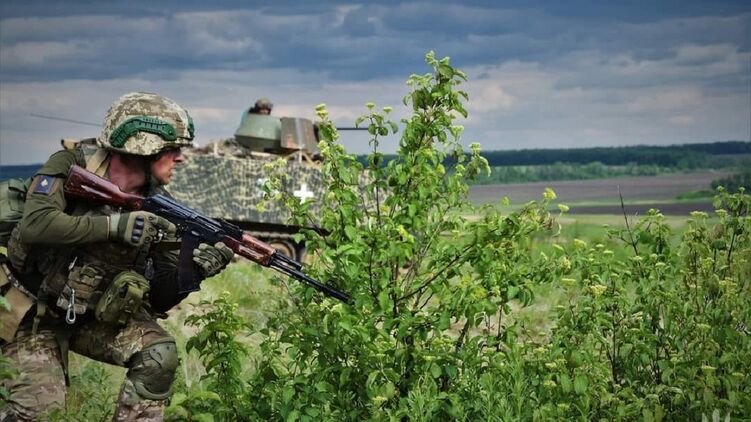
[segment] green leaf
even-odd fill
[[[179,405],[185,401],[187,397],[186,394],[182,393],[175,393],[170,399],[170,406],[177,405]]]
[[[588,384],[588,380],[585,376],[581,375],[576,375],[574,379],[574,390],[578,395],[582,395],[587,392]]]
[[[437,327],[440,330],[445,330],[449,328],[451,324],[451,316],[449,312],[443,312],[440,317],[438,322]]]
[[[630,354],[633,349],[633,344],[627,343],[622,345],[618,353],[621,358],[626,358]]]
[[[197,422],[214,422],[215,419],[214,419],[213,415],[206,413],[201,413],[192,416],[192,420],[196,421]]]
[[[292,386],[287,386],[283,389],[282,393],[282,397],[283,403],[290,403],[292,399],[295,394],[295,390]]]
[[[518,286],[509,286],[508,291],[508,300],[512,300],[512,299],[516,298],[517,294],[519,293],[520,289]]]
[[[663,408],[660,404],[655,404],[654,418],[655,422],[661,422],[665,417],[665,412]]]
[[[293,422],[297,421],[300,417],[300,415],[299,411],[295,410],[293,410],[287,415],[286,422]]]
[[[214,401],[221,402],[221,397],[216,392],[210,391],[202,391],[198,393],[197,393],[190,398],[192,399],[196,399],[202,401]]]
[[[563,392],[566,393],[570,393],[572,390],[572,383],[569,375],[564,373],[560,377],[559,381]]]
[[[339,321],[338,325],[346,331],[352,331],[353,328],[351,323],[350,321],[346,319],[343,319]]]
[[[661,381],[664,383],[669,383],[672,375],[673,373],[673,369],[669,368],[668,368],[661,372]]]
[[[572,362],[575,367],[578,367],[582,365],[583,361],[583,356],[581,352],[575,350],[575,351],[572,352],[571,357]]]
[[[436,362],[432,363],[430,368],[431,374],[433,377],[434,378],[438,378],[441,376],[442,372],[441,368]]]
[[[396,392],[396,389],[394,384],[390,382],[387,382],[382,388],[382,395],[388,399],[393,398]]]
[[[384,290],[378,294],[378,299],[379,305],[382,310],[390,310],[392,306],[392,302],[390,297],[388,291]]]
[[[654,422],[654,416],[652,412],[650,410],[646,409],[642,409],[642,420],[646,422]]]
[[[323,381],[320,381],[315,384],[316,391],[317,390],[323,392],[330,391],[330,389],[331,385],[327,382]]]
[[[357,230],[355,227],[349,226],[345,226],[344,230],[346,235],[348,239],[353,240],[357,239]]]
[[[438,67],[438,73],[445,78],[449,79],[453,76],[454,72],[453,68],[451,66],[444,64],[440,64]]]

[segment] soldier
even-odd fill
[[[255,102],[254,106],[249,109],[248,112],[250,114],[255,114],[270,115],[273,108],[272,102],[268,99],[264,97],[259,99]]]
[[[24,300],[36,303],[15,327],[8,328],[10,318],[3,314],[2,326],[5,342],[0,341],[2,352],[18,368],[19,376],[5,383],[11,397],[0,413],[0,420],[34,420],[64,406],[67,375],[67,352],[71,350],[96,360],[129,368],[120,392],[115,416],[115,420],[161,420],[165,401],[169,397],[178,359],[174,339],[155,320],[184,298],[177,290],[177,251],[152,247],[163,238],[175,241],[175,227],[169,221],[148,212],[129,212],[109,207],[66,201],[62,187],[71,164],[81,165],[118,185],[122,191],[144,195],[159,193],[165,194],[175,166],[186,159],[180,148],[192,146],[194,134],[193,122],[187,111],[170,99],[152,93],[131,93],[121,97],[109,109],[101,136],[94,142],[82,142],[73,150],[64,150],[53,154],[35,176],[27,194],[23,218],[12,234],[8,247],[9,265],[2,263],[0,269],[26,295],[17,301],[23,307]],[[203,278],[218,274],[230,261],[234,253],[221,242],[214,245],[201,244],[193,253],[193,261]]]

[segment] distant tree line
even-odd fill
[[[502,166],[530,166],[560,164],[582,164],[599,163],[606,166],[647,165],[684,170],[703,168],[726,167],[729,161],[737,164],[740,156],[751,157],[751,142],[739,141],[726,141],[724,142],[688,144],[661,146],[648,146],[644,145],[616,147],[609,147],[542,149],[505,150],[483,151],[482,155],[487,159],[491,167]],[[367,165],[365,156],[358,156],[359,161]],[[386,155],[384,162],[390,161],[395,155]]]
[[[707,167],[712,167],[728,158],[719,156],[747,154],[751,154],[751,142],[733,141],[724,142],[659,146],[644,146],[604,147],[561,149],[537,149],[498,151],[487,151],[482,154],[488,161],[491,166],[522,165],[548,165],[558,163],[568,163],[585,164],[597,162],[607,165],[626,165],[632,163],[689,169]]]
[[[677,168],[654,165],[643,165],[632,163],[625,165],[606,165],[600,162],[593,162],[585,164],[556,163],[548,165],[511,166],[492,166],[490,174],[483,174],[471,183],[476,184],[491,184],[535,182],[569,180],[582,180],[637,176],[650,176],[678,172]]]

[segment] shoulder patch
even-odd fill
[[[35,177],[33,185],[32,193],[36,194],[40,194],[49,196],[56,191],[60,179],[53,176],[45,175],[39,175]]]

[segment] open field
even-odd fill
[[[600,214],[621,213],[619,194],[619,186],[628,214],[643,213],[650,208],[660,208],[665,214],[684,215],[693,210],[711,210],[711,205],[708,200],[679,201],[674,198],[680,194],[693,191],[708,190],[712,181],[733,174],[728,171],[704,171],[692,173],[669,175],[589,180],[523,183],[496,185],[470,186],[470,200],[476,204],[497,203],[506,195],[513,205],[539,199],[546,186],[552,188],[557,194],[557,202],[571,205],[571,213]]]

